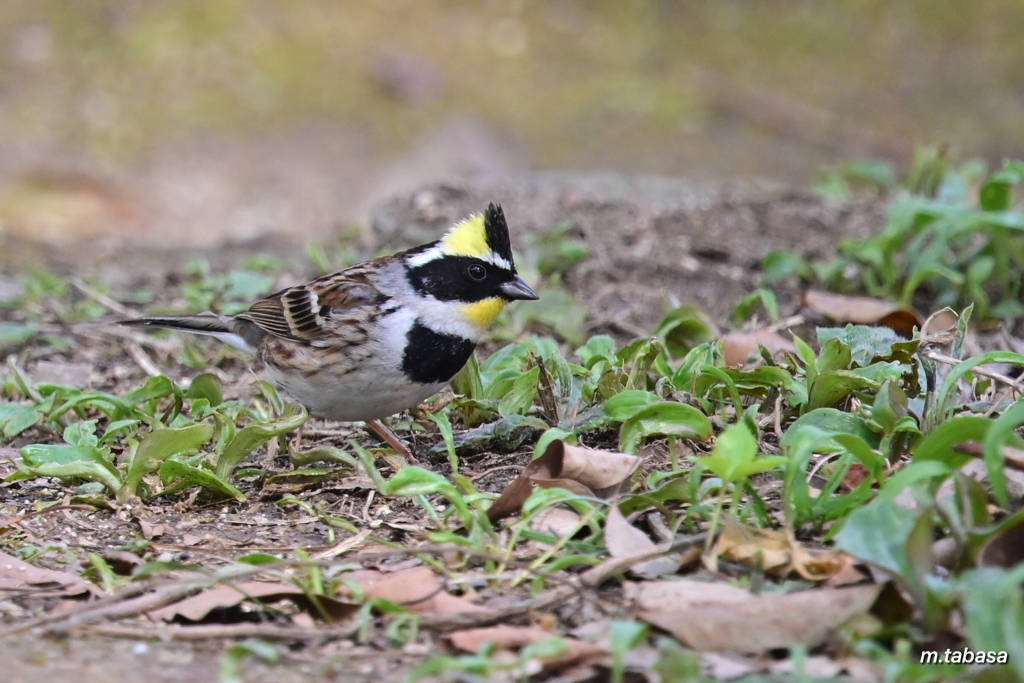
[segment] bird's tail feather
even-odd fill
[[[240,335],[233,330],[234,322],[232,318],[209,313],[205,314],[176,316],[150,316],[121,321],[121,324],[129,326],[164,328],[188,332],[201,335],[212,336],[224,342],[250,353],[254,353],[256,349]]]

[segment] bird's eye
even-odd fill
[[[471,279],[477,282],[481,282],[487,278],[487,270],[483,265],[477,264],[471,264],[468,268],[468,274]]]

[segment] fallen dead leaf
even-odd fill
[[[535,479],[571,479],[598,493],[619,485],[628,479],[639,466],[641,461],[639,457],[622,453],[591,449],[568,444],[562,440],[555,440],[548,446],[543,454],[525,467],[522,475]]]
[[[509,483],[487,512],[488,518],[493,522],[518,513],[532,492],[534,485],[546,488],[562,488],[581,495],[607,498],[615,495],[620,487],[639,466],[642,458],[627,454],[591,449],[570,445],[561,440],[552,441],[541,456],[528,464],[518,478]]]
[[[347,578],[359,587],[366,599],[379,599],[399,604],[409,611],[422,613],[449,614],[485,611],[484,607],[475,604],[465,599],[451,594],[444,590],[438,576],[428,566],[416,566],[385,574],[370,570],[355,572]],[[339,588],[339,594],[346,598],[353,593],[346,585]]]
[[[714,568],[714,559],[719,557],[751,566],[758,566],[768,574],[783,575],[789,571],[791,560],[790,543],[785,533],[769,529],[760,529],[744,525],[728,517],[724,517],[723,528],[712,551],[711,567]]]
[[[726,655],[713,652],[701,652],[700,657],[701,668],[711,679],[725,681],[737,679],[759,671],[762,667],[757,662],[747,658],[742,658],[736,655]]]
[[[656,549],[657,545],[642,531],[629,523],[622,514],[617,504],[612,504],[607,516],[604,537],[606,547],[612,557],[625,557]],[[635,564],[629,569],[632,574],[645,578],[656,578],[666,574],[675,574],[679,569],[681,564],[679,555],[668,555]]]
[[[561,538],[569,537],[579,531],[582,518],[578,513],[571,509],[564,507],[550,507],[539,512],[532,520],[530,524],[531,530]]]
[[[712,551],[710,563],[713,568],[715,558],[721,557],[728,560],[762,568],[767,573],[782,577],[793,571],[806,580],[823,581],[837,573],[844,567],[843,554],[825,550],[820,550],[812,552],[795,540],[790,532],[756,528],[744,525],[726,516],[723,525],[723,529]]]
[[[641,583],[627,582],[623,583],[625,596],[635,611],[682,611],[690,608],[694,605],[709,602],[723,604],[743,602],[753,597],[748,591],[725,583],[683,579],[669,579]]]
[[[868,297],[842,295],[808,289],[803,295],[802,300],[804,306],[837,322],[886,326],[908,339],[912,334],[914,327],[922,328],[922,318],[912,309],[899,306],[886,300]]]
[[[782,336],[773,330],[765,328],[751,332],[732,332],[727,334],[720,340],[725,364],[730,367],[739,367],[745,365],[752,357],[759,360],[759,346],[764,346],[773,357],[779,354],[787,352],[795,353],[796,349],[793,341]]]
[[[262,603],[271,603],[287,599],[301,605],[311,613],[317,616],[326,616],[333,621],[339,621],[357,613],[360,607],[358,603],[339,600],[328,596],[316,596],[316,606],[303,590],[292,584],[273,582],[247,581],[229,585],[225,584],[211,587],[183,600],[149,612],[150,619],[170,622],[179,617],[192,622],[203,621],[213,610],[234,607],[246,601],[254,601]]]
[[[151,523],[144,519],[138,518],[135,520],[139,526],[141,535],[147,540],[154,540],[166,534],[171,529],[168,525],[161,523]]]
[[[867,581],[871,578],[868,572],[857,565],[857,561],[852,557],[843,553],[838,553],[841,559],[842,565],[838,571],[824,581],[823,585],[831,587],[838,587],[858,584]]]
[[[994,567],[1011,568],[1024,561],[1024,523],[1019,523],[995,534],[984,543],[979,552],[977,561],[978,567]]]
[[[655,609],[638,610],[635,616],[670,633],[687,646],[699,650],[757,653],[778,648],[788,648],[800,645],[810,648],[821,644],[840,626],[852,618],[869,610],[882,589],[882,585],[865,585],[846,588],[817,588],[790,594],[763,596],[746,595],[746,599],[718,601],[711,599],[696,600],[683,610],[677,605]]]
[[[97,589],[90,583],[75,574],[37,567],[4,553],[0,553],[0,599],[13,597],[23,594],[29,594],[33,597],[48,598],[80,595],[86,593],[98,593]]]
[[[848,492],[855,489],[869,477],[870,473],[866,466],[860,463],[852,463],[843,478],[840,487],[844,491]]]
[[[517,650],[526,646],[546,641],[558,636],[536,626],[523,626],[499,625],[497,626],[457,631],[445,636],[448,643],[456,649],[465,652],[477,652],[484,644],[493,644],[500,650]],[[604,659],[608,653],[605,647],[566,636],[560,637],[566,647],[566,651],[554,656],[539,659],[544,671],[550,671]]]

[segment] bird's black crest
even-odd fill
[[[505,259],[510,263],[513,263],[513,259],[508,226],[501,206],[490,203],[484,215],[486,238],[489,247],[493,250],[495,254]]]

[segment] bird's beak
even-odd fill
[[[535,291],[517,275],[514,279],[501,285],[501,291],[504,297],[509,300],[537,300],[539,297]]]

